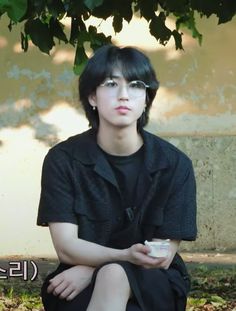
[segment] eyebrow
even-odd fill
[[[108,78],[112,78],[113,80],[113,78],[117,79],[121,79],[124,77],[120,75],[115,75],[113,74],[107,77]]]

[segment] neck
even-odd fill
[[[110,128],[109,130],[105,130],[105,128],[101,127],[100,126],[98,132],[97,137],[97,142],[100,147],[106,152],[113,155],[118,155],[122,156],[129,155],[135,152],[142,146],[143,142],[141,135],[137,132],[136,125],[134,129],[134,127],[130,128],[123,128],[119,129],[115,128],[116,129]]]

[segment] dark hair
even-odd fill
[[[99,125],[99,119],[97,110],[93,110],[87,98],[94,93],[99,85],[108,77],[112,76],[112,73],[115,67],[118,67],[127,81],[141,80],[151,87],[147,88],[146,103],[146,109],[138,120],[137,123],[138,131],[148,123],[149,111],[159,86],[154,70],[150,63],[148,57],[138,50],[134,48],[130,47],[119,48],[119,47],[112,45],[107,45],[98,49],[95,53],[92,58],[89,59],[87,64],[79,79],[79,92],[80,100],[85,111],[86,116],[89,121],[89,125],[93,128],[97,130]]]

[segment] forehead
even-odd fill
[[[108,78],[119,79],[124,79],[125,81],[125,78],[121,70],[117,68],[116,68],[112,70],[108,76]]]
[[[142,80],[143,77],[142,76],[136,69],[137,68],[131,68],[134,66],[124,66],[124,64],[120,63],[121,64],[117,64],[113,67],[109,68],[111,70],[107,70],[105,77],[106,78],[111,78],[116,79],[129,81],[136,80]]]

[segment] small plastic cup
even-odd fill
[[[168,240],[158,241],[146,241],[143,243],[151,248],[151,251],[147,254],[150,256],[159,258],[160,257],[167,257],[169,252],[170,244],[169,238]]]

